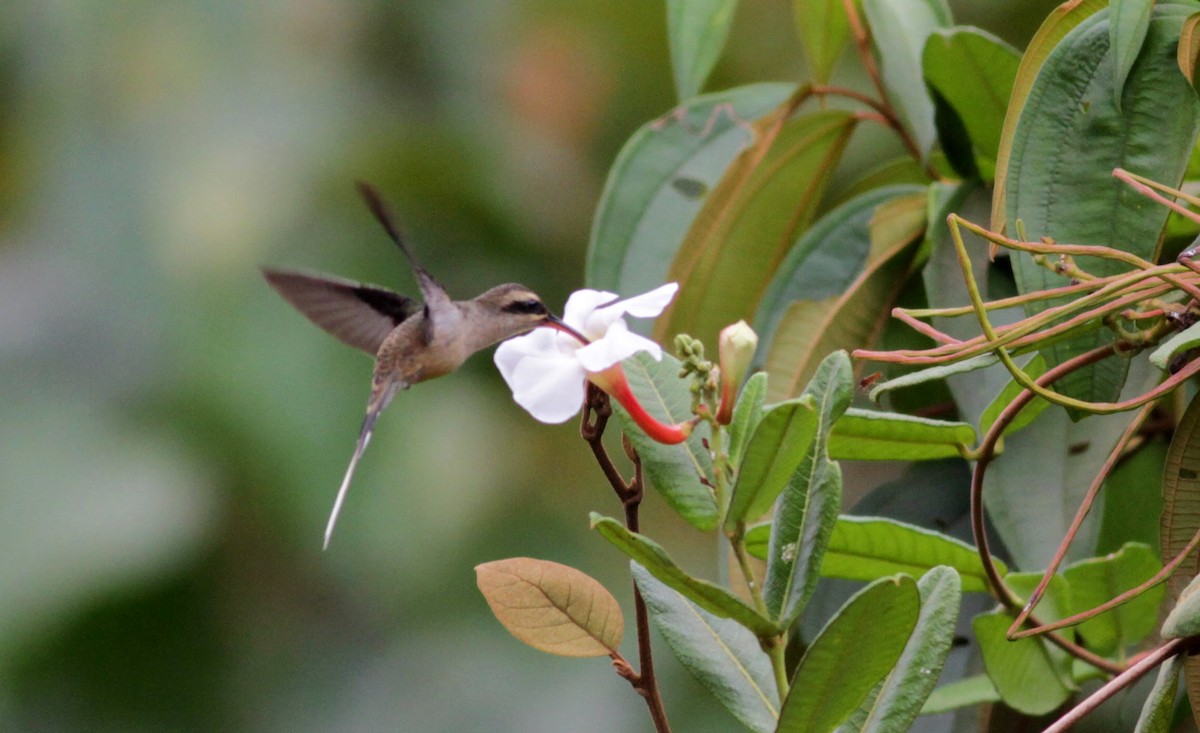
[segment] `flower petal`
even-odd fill
[[[649,352],[657,361],[662,359],[662,349],[657,343],[647,338],[629,331],[627,326],[623,320],[619,320],[610,325],[604,338],[595,341],[576,350],[575,357],[587,372],[600,372],[639,352]]]
[[[606,313],[611,310],[619,309],[622,315],[627,314],[634,317],[645,318],[655,317],[661,314],[673,298],[679,288],[678,283],[668,283],[649,292],[626,299],[602,308]]]
[[[544,423],[555,424],[564,422],[578,413],[582,406],[585,396],[585,383],[586,373],[576,360],[568,357],[560,359],[526,359],[519,363],[509,384],[513,391],[514,400],[536,419]]]
[[[613,302],[619,299],[619,295],[611,292],[586,289],[581,289],[571,294],[564,307],[563,314],[563,321],[572,327],[580,331],[589,338],[597,338],[603,336],[603,330],[591,333],[587,332],[587,321],[589,316],[599,307]]]
[[[558,351],[554,338],[554,332],[549,329],[535,329],[527,334],[504,341],[497,348],[494,354],[494,361],[505,380],[511,384],[511,377],[520,361],[529,358],[538,358]]]

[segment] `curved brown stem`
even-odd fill
[[[998,600],[1013,613],[1021,611],[1022,603],[1005,585],[992,559],[986,533],[983,503],[983,481],[987,466],[995,456],[995,447],[1005,429],[1034,397],[1033,391],[1024,390],[1002,412],[985,436],[978,450],[978,458],[973,472],[970,497],[971,526],[985,574]],[[1036,380],[1039,386],[1045,386],[1076,370],[1111,356],[1116,348],[1110,345],[1086,352],[1051,369]],[[1047,633],[1045,638],[1071,655],[1111,674],[1121,674],[1126,668],[1091,652],[1055,633]],[[1030,615],[1026,622],[1037,625],[1042,623]]]
[[[623,435],[623,445],[626,453],[634,465],[634,477],[626,483],[603,445],[603,434],[612,411],[608,395],[589,382],[580,427],[581,436],[589,445],[601,469],[623,506],[626,526],[632,532],[639,532],[639,507],[644,494],[644,477],[640,458]],[[627,662],[614,658],[615,668],[618,674],[628,680],[636,692],[645,699],[657,733],[670,733],[670,728],[654,671],[648,614],[644,599],[634,582],[634,600],[640,671],[634,672]]]
[[[1109,474],[1116,465],[1128,443],[1149,416],[1155,405],[1152,401],[1142,407],[1130,422],[1110,452],[1104,464],[1093,480],[1069,527],[1035,590],[1030,595],[1029,599],[1008,630],[1007,635],[1010,640],[1032,635],[1049,629],[1040,626],[1022,630],[1027,618],[1040,601],[1047,587],[1065,558],[1066,554],[1082,523]]]

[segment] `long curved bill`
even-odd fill
[[[556,316],[552,314],[548,316],[544,326],[550,328],[560,331],[569,335],[578,340],[581,344],[586,345],[590,343],[589,339]]]

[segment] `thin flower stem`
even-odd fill
[[[1123,671],[1043,731],[1043,733],[1064,733],[1090,712],[1123,690],[1130,686],[1144,675],[1157,667],[1170,657],[1183,652],[1191,640],[1187,639],[1172,639],[1149,653]]]
[[[1121,168],[1115,168],[1112,175],[1129,185],[1137,192],[1149,198],[1170,208],[1178,213],[1195,222],[1200,223],[1200,214],[1187,208],[1156,193],[1161,192],[1175,196],[1195,206],[1200,206],[1200,199],[1146,178],[1132,173]]]
[[[617,470],[602,441],[605,428],[612,412],[608,395],[589,382],[587,389],[580,429],[581,435],[591,448],[601,469],[623,506],[626,526],[631,532],[639,532],[639,507],[644,494],[644,476],[640,459],[629,444],[625,443],[626,452],[634,464],[634,477],[627,483]],[[616,665],[619,675],[626,678],[637,693],[645,699],[657,733],[670,733],[670,727],[654,672],[648,613],[644,600],[635,582],[634,599],[640,670],[635,673],[626,662],[624,666]]]

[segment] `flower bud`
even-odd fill
[[[739,388],[753,360],[757,347],[758,339],[756,334],[744,320],[728,326],[720,332],[719,341],[720,404],[716,417],[718,424],[729,424]]]

